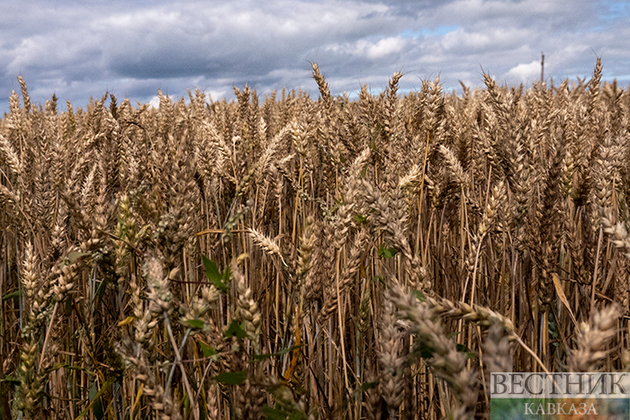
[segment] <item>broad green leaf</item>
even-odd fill
[[[222,291],[226,290],[228,287],[226,283],[224,283],[224,275],[218,269],[216,263],[210,260],[206,257],[202,255],[203,262],[208,280],[219,290]]]
[[[367,220],[367,216],[365,216],[359,213],[358,213],[353,216],[355,222],[359,225],[364,224]]]
[[[432,351],[425,348],[426,349],[421,350],[420,355],[421,358],[425,359],[429,359],[433,357],[433,353]]]
[[[281,409],[269,407],[270,406],[265,406],[261,408],[261,410],[265,416],[266,419],[273,420],[303,420],[306,418],[304,414],[298,411],[290,412]]]
[[[418,290],[414,290],[413,293],[416,298],[421,302],[425,302],[426,301],[426,297],[422,292]]]
[[[467,359],[470,359],[476,356],[477,355],[473,352],[466,346],[462,344],[457,344],[456,346],[456,350],[459,352],[466,353]]]
[[[271,420],[286,420],[290,417],[289,416],[285,411],[267,406],[262,406],[261,410],[265,416],[266,419]]]
[[[212,281],[213,280],[221,280],[221,274],[219,271],[215,262],[202,255],[203,262],[208,279]]]
[[[244,330],[239,323],[235,320],[233,320],[224,335],[227,337],[230,336],[234,336],[240,339],[243,339],[248,337],[247,333]]]
[[[199,342],[199,345],[204,357],[210,357],[215,355],[219,352],[213,348],[202,342]]]
[[[383,244],[379,247],[378,252],[378,256],[382,258],[391,258],[395,256],[396,255],[398,251],[397,249],[392,247],[388,247],[387,248],[385,244]]]
[[[421,358],[425,359],[429,359],[433,357],[433,350],[423,342],[419,341],[421,342],[417,342],[416,352],[419,353]]]
[[[182,322],[183,325],[193,329],[197,329],[202,330],[204,326],[205,325],[203,321],[199,319],[192,319],[183,321]]]
[[[247,376],[247,372],[246,370],[238,372],[223,372],[219,374],[213,378],[215,381],[220,382],[225,384],[236,385],[241,385],[245,380]]]
[[[104,416],[102,405],[100,401],[100,396],[98,395],[98,391],[96,382],[95,381],[89,391],[89,399],[92,404],[92,409],[94,416],[99,420],[103,420]]]

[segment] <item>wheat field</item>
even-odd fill
[[[283,91],[261,98],[249,87],[234,88],[236,101],[213,101],[197,90],[176,102],[159,92],[159,108],[122,101],[108,94],[76,110],[69,101],[62,112],[55,96],[43,105],[32,104],[23,78],[20,93],[9,96],[10,111],[0,122],[0,294],[2,298],[0,332],[0,417],[32,419],[464,419],[489,417],[489,372],[618,371],[629,369],[629,296],[630,94],[613,83],[602,83],[602,63],[598,60],[591,80],[535,82],[530,88],[500,86],[486,74],[483,89],[463,88],[463,94],[444,92],[439,80],[423,82],[420,91],[398,94],[399,73],[395,73],[382,93],[374,95],[364,86],[356,100],[333,96],[317,64],[312,65],[316,100],[303,91]]]

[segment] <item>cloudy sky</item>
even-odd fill
[[[43,103],[55,93],[60,99],[60,108],[65,111],[65,101],[70,99],[74,107],[85,106],[90,97],[99,98],[108,90],[120,99],[129,97],[133,104],[155,101],[158,89],[176,99],[197,87],[212,95],[212,99],[234,98],[232,86],[242,87],[247,83],[263,95],[283,87],[306,90],[317,98],[317,87],[311,76],[309,60],[318,62],[334,94],[357,92],[365,83],[377,94],[394,71],[402,71],[401,91],[419,89],[422,80],[440,77],[446,89],[459,89],[459,80],[472,87],[482,84],[482,69],[502,83],[531,83],[540,77],[541,51],[545,53],[545,78],[590,77],[597,57],[603,58],[605,80],[615,78],[626,88],[630,80],[630,1],[592,0],[322,0],[176,1],[120,0],[100,1],[38,0],[23,2],[0,0],[0,112],[7,112],[11,90],[19,91],[17,75],[25,78],[33,102]]]

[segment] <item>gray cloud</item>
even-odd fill
[[[81,2],[39,0],[17,5],[6,1],[0,9],[0,95],[5,98],[0,109],[6,113],[11,90],[20,90],[16,77],[21,74],[26,81],[33,100],[42,103],[54,93],[62,100],[70,99],[75,107],[85,106],[90,96],[99,97],[106,91],[144,103],[152,100],[159,89],[175,97],[185,95],[185,89],[204,89],[217,99],[224,95],[232,99],[232,86],[248,84],[263,94],[283,87],[308,90],[316,96],[317,88],[311,78],[309,61],[318,61],[334,93],[357,91],[366,82],[376,91],[384,87],[393,71],[402,70],[406,74],[401,83],[401,90],[418,88],[422,79],[439,76],[447,89],[459,87],[458,79],[471,86],[481,85],[482,68],[503,83],[531,83],[539,77],[541,50],[546,54],[546,75],[553,78],[586,77],[591,75],[596,56],[603,56],[605,79],[618,78],[622,84],[630,82],[630,30],[627,24],[630,10],[628,1],[561,0],[542,2],[535,0],[479,0],[423,1],[407,0],[307,1],[287,0],[260,2],[252,0],[231,2],[205,1],[154,2],[125,0]]]

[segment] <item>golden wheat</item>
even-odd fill
[[[627,364],[629,294],[630,94],[613,83],[601,83],[602,66],[598,59],[591,81],[536,83],[530,88],[500,86],[487,75],[484,89],[464,88],[461,96],[443,90],[439,80],[423,82],[420,91],[398,94],[399,73],[395,73],[383,93],[374,96],[363,86],[357,100],[333,95],[317,64],[311,66],[321,98],[312,100],[307,92],[275,92],[262,99],[251,87],[235,88],[236,101],[210,101],[198,90],[176,101],[159,92],[159,107],[134,106],[107,94],[83,107],[59,111],[56,96],[42,106],[31,102],[24,79],[18,78],[22,93],[9,96],[9,111],[0,122],[0,283],[2,327],[0,341],[0,417],[142,419],[146,418],[275,419],[404,419],[471,418],[489,413],[486,383],[490,371],[625,369]]]

